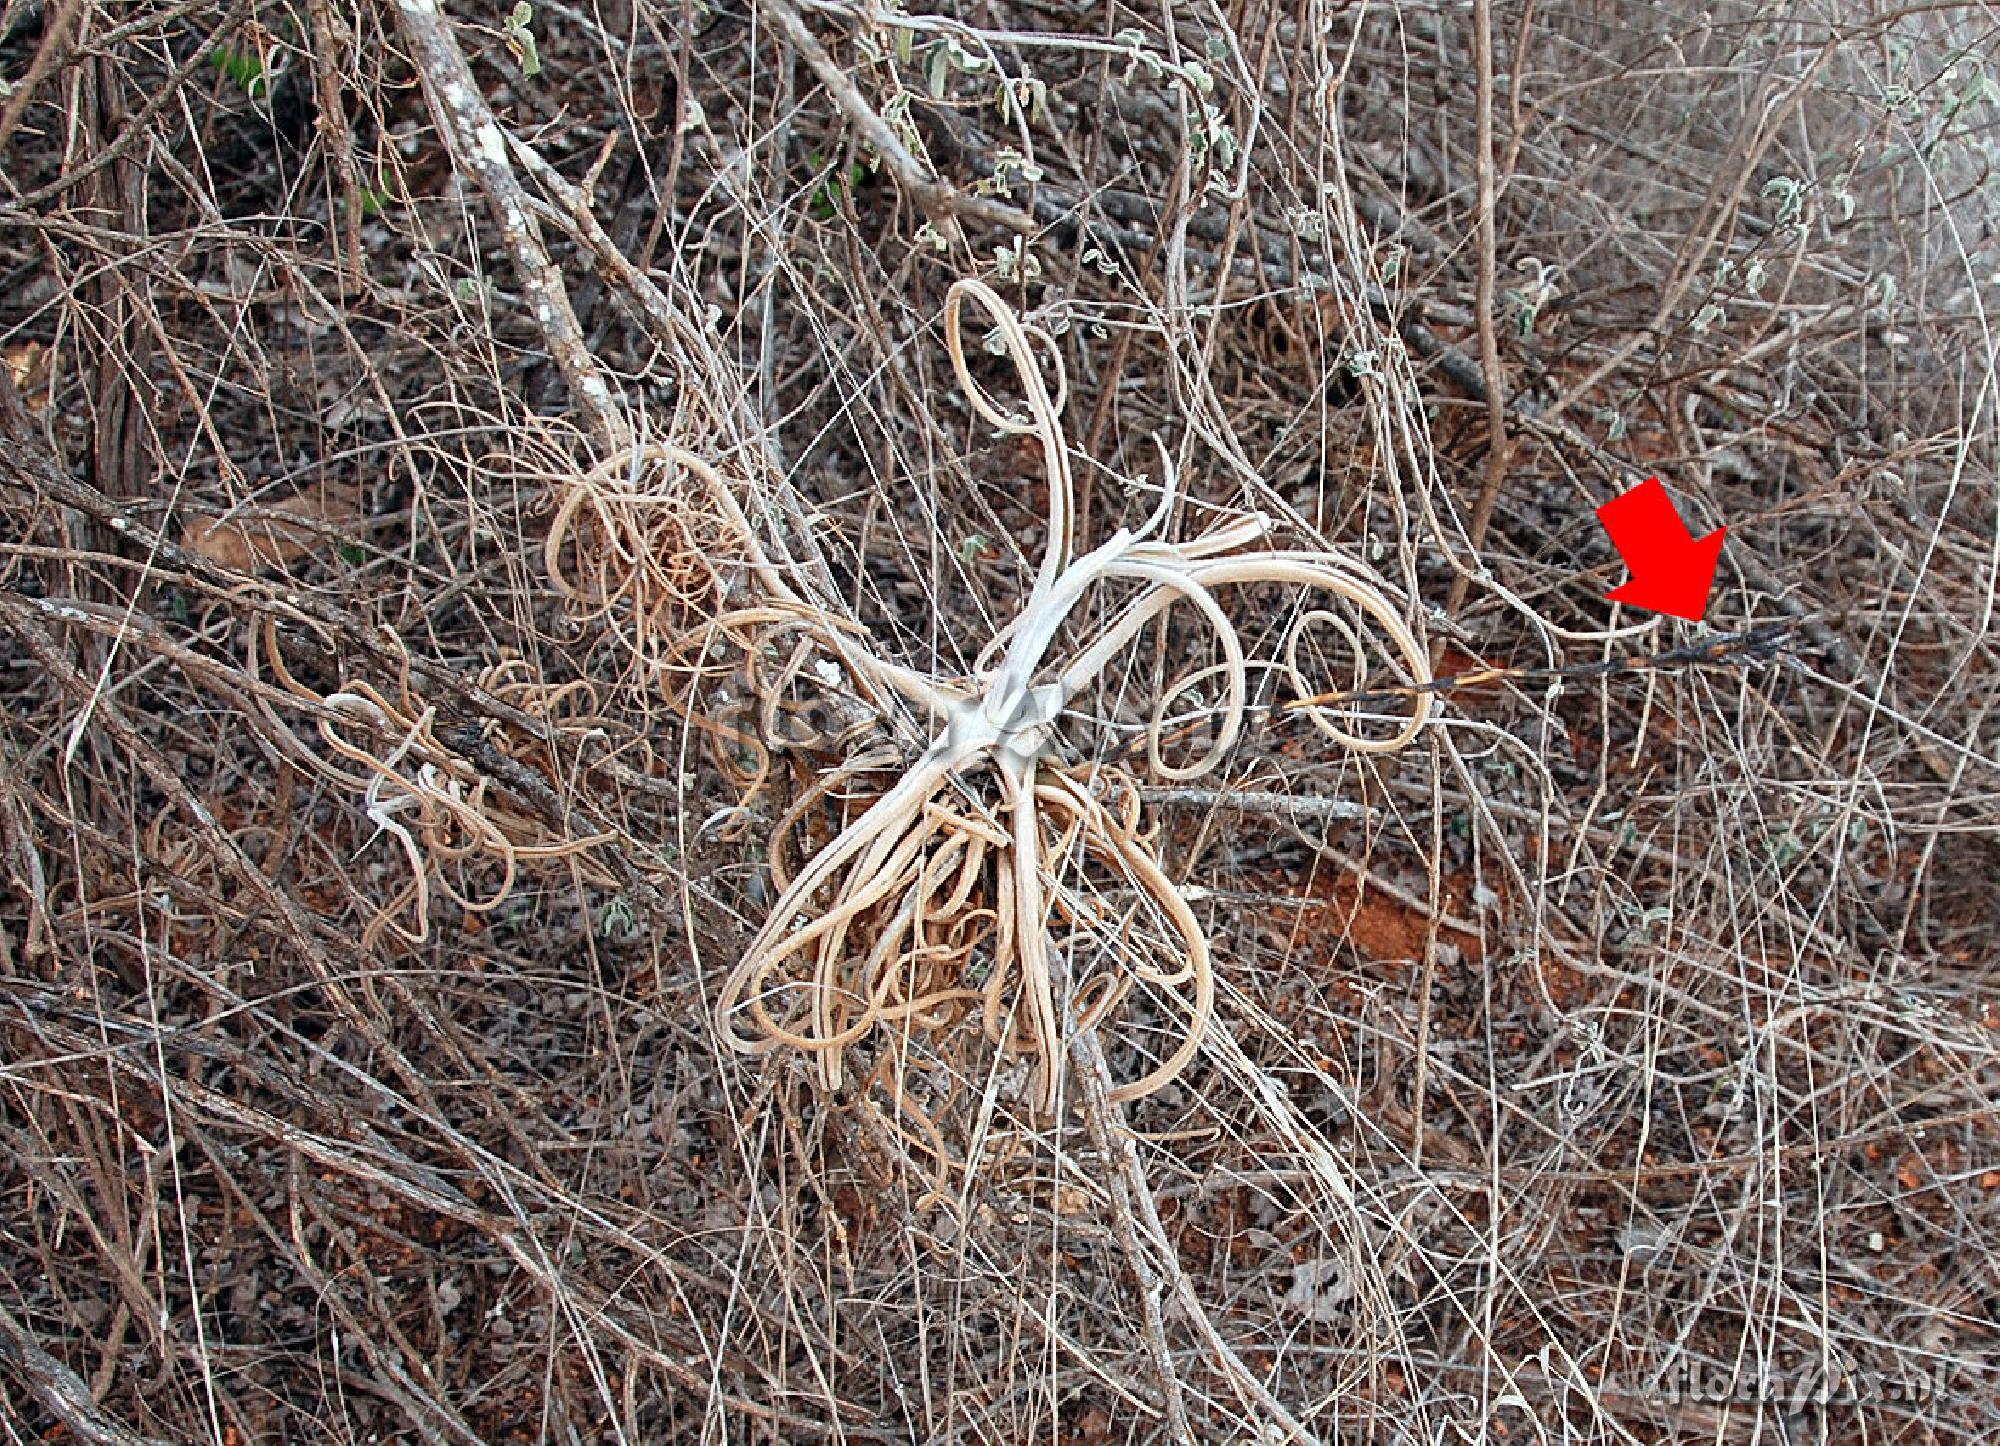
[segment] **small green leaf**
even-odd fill
[[[1776,221],[1778,225],[1787,225],[1799,219],[1804,212],[1805,188],[1796,178],[1788,176],[1776,176],[1766,182],[1760,193],[1764,198],[1776,198],[1779,202]]]
[[[223,76],[252,99],[261,99],[268,93],[268,80],[262,58],[254,52],[237,51],[227,47],[221,47],[211,54],[211,65]]]
[[[526,76],[534,76],[542,70],[537,40],[531,29],[535,11],[529,0],[518,0],[503,26],[503,36]]]
[[[990,68],[992,63],[984,57],[972,55],[954,38],[948,38],[945,42],[950,63],[956,68],[969,75],[979,74]]]
[[[638,921],[631,903],[621,895],[608,900],[599,910],[596,921],[598,938],[612,942],[626,942],[638,934]]]
[[[1970,79],[1951,103],[1950,109],[1953,114],[1971,105],[1993,102],[2000,97],[2000,90],[1975,60],[1971,65],[1972,74]]]

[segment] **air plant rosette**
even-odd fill
[[[1427,653],[1378,580],[1358,564],[1325,551],[1253,550],[1272,530],[1268,517],[1242,512],[1181,543],[1164,540],[1180,495],[1170,466],[1153,516],[1079,556],[1073,552],[1074,483],[1060,416],[1066,386],[1057,360],[1053,394],[1032,347],[1056,348],[984,283],[967,279],[950,289],[943,319],[952,366],[977,415],[996,430],[1039,441],[1048,490],[1046,547],[1030,592],[962,677],[937,676],[882,658],[860,628],[828,626],[823,640],[861,692],[895,694],[929,720],[930,744],[797,870],[773,847],[774,904],[715,999],[716,1026],[732,1049],[752,1055],[793,1048],[814,1057],[825,1086],[839,1088],[854,1054],[887,1032],[943,1031],[973,1017],[996,1050],[1033,1061],[1032,1104],[1053,1113],[1061,1095],[1066,1028],[1098,1030],[1142,1063],[1110,1091],[1113,1102],[1142,1099],[1178,1076],[1197,1049],[1215,1001],[1212,951],[1204,927],[1154,851],[1134,775],[1106,757],[1064,762],[1055,743],[1065,712],[1178,603],[1204,623],[1220,661],[1184,674],[1161,690],[1144,729],[1144,760],[1153,777],[1182,784],[1214,773],[1243,733],[1253,670],[1271,670],[1295,696],[1289,704],[1334,744],[1362,753],[1399,749],[1416,736],[1429,714],[1424,694],[1380,737],[1349,730],[1324,706],[1300,665],[1300,638],[1324,622],[1360,648],[1360,636],[1337,612],[1315,608],[1299,613],[1273,661],[1250,660],[1217,590],[1268,584],[1344,600],[1382,630],[1409,684],[1429,682]],[[1004,412],[970,374],[962,318],[968,300],[985,313],[1024,390],[1025,414]],[[765,556],[739,506],[710,468],[699,469],[738,532],[763,607],[790,620],[816,613]],[[1174,704],[1200,686],[1219,690],[1207,746],[1184,764],[1166,758]],[[779,823],[787,838],[808,809],[883,767],[876,754],[822,777]],[[1127,592],[1094,631],[1069,627],[1087,596],[1109,586]],[[1150,997],[1141,1041],[1135,994]]]

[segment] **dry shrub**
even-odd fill
[[[0,17],[0,409],[0,688],[0,1417],[20,1439],[939,1440],[1988,1440],[1996,1423],[1994,928],[1995,269],[1992,23],[1979,7],[1533,6],[915,12],[847,4],[494,8],[57,1]],[[1695,531],[1731,528],[1706,628],[1630,615],[1603,600],[1624,575],[1592,509],[1656,472]]]

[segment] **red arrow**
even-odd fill
[[[1699,622],[1705,610],[1727,528],[1719,528],[1698,540],[1692,537],[1656,476],[1596,509],[1597,514],[1631,573],[1632,580],[1608,594],[1608,599]]]

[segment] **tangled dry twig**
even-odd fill
[[[0,1415],[18,1435],[110,1439],[1342,1441],[1494,1434],[1513,1408],[1589,1442],[1817,1434],[1961,1446],[1994,1438],[1995,1043],[1994,362],[1990,15],[1976,5],[1788,7],[1164,5],[1087,36],[1047,6],[799,4],[58,0],[0,16],[0,713]],[[1730,543],[1705,633],[1607,610],[1619,566],[1590,509],[1652,471]],[[1429,683],[1368,593],[1403,617],[1445,598]],[[1036,326],[1011,325],[960,276],[983,276]],[[1364,759],[1413,724],[1426,745]]]

